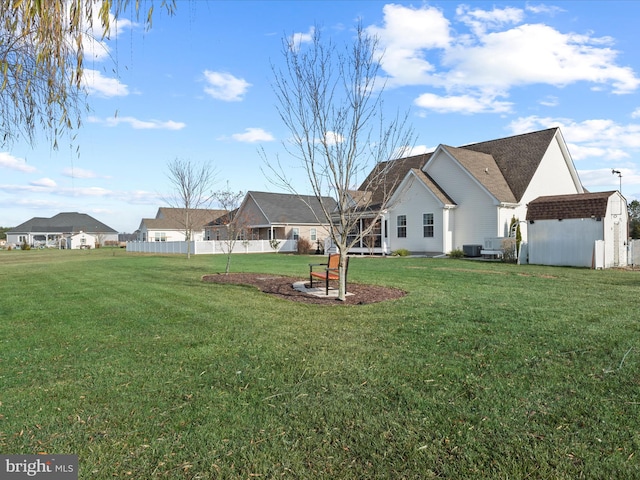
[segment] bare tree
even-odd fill
[[[119,16],[132,8],[138,16],[141,0],[103,0],[99,2],[87,0],[46,1],[40,0],[0,0],[0,143],[5,144],[21,137],[34,144],[37,130],[41,128],[47,133],[56,148],[59,136],[65,131],[77,128],[81,125],[82,106],[86,105],[84,88],[82,80],[84,69],[84,43],[87,38],[103,39],[108,37]],[[174,0],[155,0],[172,15],[176,8]],[[147,25],[151,24],[154,0],[148,0]]]
[[[248,225],[245,218],[243,218],[242,214],[238,214],[240,205],[244,196],[243,191],[235,192],[231,191],[228,184],[226,189],[215,192],[213,196],[219,207],[228,212],[215,221],[216,225],[224,228],[223,234],[221,240],[223,247],[227,256],[225,274],[229,274],[231,261],[231,255],[237,241],[246,234]]]
[[[203,227],[202,217],[194,215],[194,210],[208,208],[214,198],[212,188],[216,174],[214,169],[210,163],[195,163],[189,160],[176,159],[168,163],[168,177],[174,189],[174,197],[164,199],[173,207],[182,209],[182,217],[180,221],[184,229],[187,246],[187,258],[190,258],[190,242],[193,236],[194,227]]]
[[[321,38],[320,29],[316,27],[309,47],[287,40],[283,41],[284,70],[273,67],[275,80],[273,86],[278,99],[278,110],[281,118],[291,134],[290,143],[284,145],[287,150],[303,167],[314,195],[319,199],[325,195],[335,196],[337,203],[336,211],[331,211],[321,202],[325,222],[331,224],[330,235],[340,254],[340,281],[338,299],[345,300],[344,268],[348,251],[373,230],[388,202],[393,189],[386,174],[390,159],[399,154],[413,142],[413,131],[407,125],[407,115],[396,115],[389,121],[385,118],[382,99],[383,86],[379,85],[380,61],[377,38],[369,36],[359,24],[353,43],[341,49]],[[275,165],[267,160],[263,152],[268,167],[275,177],[271,181],[297,194],[296,189],[280,162]],[[364,185],[367,191],[355,193],[357,181],[371,171]],[[362,227],[364,218],[371,219]]]

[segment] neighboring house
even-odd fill
[[[537,197],[529,203],[526,219],[528,223],[528,255],[529,263],[536,264],[601,268],[609,268],[627,264],[628,212],[626,201],[618,191]]]
[[[562,135],[558,127],[545,130],[459,147],[440,145],[432,153],[386,162],[376,166],[370,178],[382,168],[387,170],[388,180],[383,188],[393,192],[382,216],[376,252],[387,254],[394,250],[405,249],[415,253],[447,253],[456,249],[462,250],[465,245],[484,245],[485,239],[508,236],[512,218],[522,222],[522,236],[526,241],[526,227],[524,223],[528,203],[541,195],[576,194],[584,191]],[[380,210],[381,191],[372,191],[370,207],[374,213]],[[365,190],[369,180],[365,179],[359,191]],[[364,252],[367,246],[363,245],[356,252]]]
[[[320,200],[313,196],[248,191],[240,206],[233,216],[234,220],[241,223],[241,228],[234,229],[241,234],[242,239],[255,240],[270,240],[274,239],[291,240],[306,238],[313,244],[319,241],[323,244],[328,235],[328,223],[322,210]],[[227,220],[222,216],[219,221],[215,221],[205,226],[205,238],[211,240],[227,240]],[[329,197],[323,197],[322,202],[330,213],[335,209],[336,203],[334,199]]]
[[[160,207],[157,212],[156,217],[151,219],[149,218],[142,219],[137,234],[138,241],[156,241],[160,242],[171,241],[185,241],[186,238],[187,224],[192,225],[191,240],[200,241],[204,240],[204,225],[211,222],[228,212],[223,210],[209,209],[194,209],[172,208]]]
[[[94,241],[92,248],[96,244],[105,245],[106,242],[118,242],[118,232],[105,224],[86,214],[74,212],[64,212],[49,218],[35,217],[7,232],[7,243],[17,245],[26,244],[33,247],[46,247],[67,248],[67,239],[77,234],[82,233],[91,235]]]

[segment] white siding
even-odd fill
[[[406,249],[412,252],[443,252],[443,209],[440,203],[426,188],[422,183],[412,176],[408,178],[408,183],[397,202],[389,210],[388,217],[388,241],[391,250]],[[425,238],[423,234],[423,217],[424,213],[432,213],[434,217],[434,236]],[[407,238],[398,238],[397,219],[398,215],[407,215]]]
[[[595,242],[599,240],[604,242],[604,258],[601,265],[605,268],[609,268],[627,264],[627,238],[628,220],[626,202],[622,196],[617,192],[609,197],[606,216],[600,219],[592,218],[555,220],[535,220],[533,224],[529,224],[529,238],[528,242],[529,256],[529,263],[538,264],[564,266],[593,267]]]
[[[443,186],[451,199],[458,205],[454,212],[455,222],[455,228],[452,238],[452,249],[462,249],[464,244],[482,244],[485,237],[499,237],[502,233],[498,226],[498,207],[495,199],[485,190],[461,167],[444,152],[439,152],[436,157],[430,160],[427,172],[439,185]]]
[[[566,219],[561,221],[557,220],[537,220],[528,227],[529,238],[528,243],[529,263],[558,266],[592,267],[593,254],[595,241],[603,239],[603,222],[595,219]]]
[[[583,193],[582,186],[576,184],[571,174],[572,165],[567,165],[571,160],[564,157],[557,135],[549,146],[542,159],[538,168],[525,192],[524,193],[520,203],[524,205],[540,196]]]

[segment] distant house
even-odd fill
[[[273,239],[294,240],[305,238],[313,244],[319,241],[323,244],[329,233],[328,223],[322,209],[323,203],[328,212],[332,212],[337,204],[332,197],[322,197],[322,205],[316,196],[310,196],[276,193],[249,191],[233,217],[242,223],[241,235],[243,239],[254,240],[269,240]],[[227,238],[227,230],[225,218],[221,218],[205,226],[205,237],[209,240],[223,240]]]
[[[15,245],[26,244],[33,247],[45,247],[68,248],[68,239],[78,234],[82,233],[90,235],[93,240],[92,248],[96,244],[103,245],[107,242],[118,242],[118,232],[105,224],[86,214],[74,212],[63,212],[50,218],[36,217],[29,220],[7,232],[7,243]]]
[[[458,147],[440,145],[431,153],[378,164],[358,190],[368,193],[372,217],[384,207],[380,227],[374,230],[376,251],[380,253],[389,253],[394,250],[405,249],[417,253],[447,253],[455,249],[463,250],[465,245],[483,245],[486,239],[508,236],[512,218],[524,222],[528,203],[541,195],[578,194],[584,191],[562,135],[558,127],[545,130]],[[380,173],[383,168],[387,182],[375,191],[366,190],[371,179]],[[383,192],[392,192],[388,204],[381,206]],[[365,244],[351,252],[366,252]],[[526,240],[526,228],[523,224],[523,236]]]
[[[538,197],[529,203],[526,219],[528,223],[528,253],[529,263],[536,264],[601,268],[609,268],[627,264],[628,212],[626,201],[618,191],[602,192]]]
[[[193,209],[173,208],[159,207],[155,218],[148,218],[142,219],[137,233],[137,241],[155,241],[159,242],[172,241],[185,241],[186,238],[187,224],[192,225],[191,240],[200,241],[204,240],[204,225],[209,223],[224,215],[227,211],[212,209]]]

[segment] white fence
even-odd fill
[[[640,266],[640,240],[631,240],[629,244],[628,255],[628,264],[631,266],[636,267]]]
[[[243,241],[237,240],[233,248],[232,253],[273,253],[296,252],[298,243],[294,240],[279,240],[276,249],[272,248],[271,242],[267,240],[257,240]],[[166,254],[187,254],[187,242],[183,241],[161,242],[141,242],[135,241],[126,243],[126,252],[132,252]],[[202,254],[227,254],[229,246],[227,242],[221,241],[191,241],[189,250],[191,254],[197,255]]]

